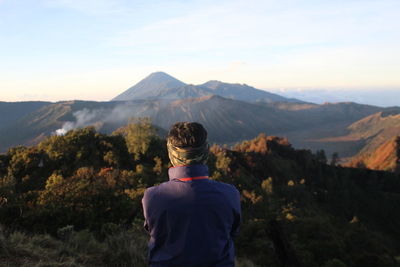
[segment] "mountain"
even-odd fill
[[[355,140],[364,140],[365,144],[359,152],[351,160],[347,165],[352,167],[359,166],[365,166],[370,169],[394,171],[397,164],[399,147],[398,138],[400,135],[400,108],[389,108],[387,110],[373,114],[358,121],[349,126],[350,134],[341,138],[345,138]]]
[[[369,169],[391,171],[395,171],[399,167],[400,153],[399,155],[400,147],[400,139],[397,137],[393,137],[380,145],[376,146],[376,149],[369,151],[368,145],[363,149],[361,150],[359,154],[352,158],[350,162],[346,164],[346,166],[353,167],[365,167]]]
[[[38,109],[44,106],[51,104],[50,102],[36,101],[30,101],[28,102],[0,102],[0,114],[2,114],[0,117],[0,129],[8,127],[16,121]]]
[[[74,101],[61,102],[45,106],[17,121],[9,127],[0,130],[0,151],[5,151],[7,147],[23,144],[27,145],[36,143],[46,136],[58,133],[63,133],[72,129],[94,125],[98,130],[108,133],[128,123],[129,119],[133,117],[150,117],[155,125],[167,129],[177,121],[197,121],[203,124],[208,129],[210,141],[222,143],[227,142],[234,142],[256,136],[261,132],[277,132],[292,127],[286,118],[281,114],[272,108],[224,98],[213,95],[209,95],[198,98],[191,98],[173,101],[155,100],[141,100],[121,102],[120,101],[106,102]]]
[[[342,135],[346,133],[347,127],[357,120],[381,110],[380,108],[352,103],[327,104],[323,105],[296,103],[266,103],[262,102],[252,103],[225,98],[215,95],[207,95],[197,98],[136,100],[130,101],[95,102],[87,101],[73,101],[61,102],[47,105],[16,121],[10,126],[0,130],[0,151],[5,151],[8,147],[20,144],[30,145],[36,143],[45,137],[56,133],[61,134],[73,129],[93,125],[101,132],[109,133],[122,126],[127,124],[131,117],[150,117],[155,125],[166,130],[176,121],[197,121],[203,124],[208,129],[210,142],[225,143],[231,144],[245,139],[252,138],[263,132],[270,135],[286,136],[297,148],[320,149],[326,149],[328,153],[337,152],[344,154],[343,150],[349,150],[346,155],[355,155],[360,148],[359,146],[335,145],[330,149],[332,143],[319,140],[323,138]],[[187,85],[179,89],[163,92],[187,93],[185,97],[192,93],[197,94],[197,87]]]
[[[209,138],[211,142],[224,143],[230,143],[256,136],[261,132],[277,132],[291,127],[290,123],[285,119],[284,115],[279,114],[272,108],[256,105],[245,102],[229,99],[214,95],[191,99],[176,100],[166,107],[152,119],[155,124],[167,129],[176,121],[196,121],[202,123],[209,133]]]
[[[62,127],[65,122],[74,121],[78,118],[73,115],[74,111],[94,109],[99,108],[98,102],[80,101],[65,101],[67,102],[50,103],[41,107],[26,115],[19,118],[11,123],[6,127],[2,127],[0,130],[0,152],[4,152],[8,147],[19,145],[31,145],[37,143],[48,136],[54,134],[54,131]],[[109,103],[102,103],[100,107],[108,106],[111,104]]]
[[[235,99],[250,102],[256,102],[260,101],[269,103],[272,102],[304,102],[298,99],[290,98],[286,98],[276,94],[271,93],[249,86],[245,84],[232,84],[220,82],[220,81],[213,80],[205,83],[200,86],[210,89],[214,94],[227,98]]]
[[[174,88],[185,86],[186,84],[163,72],[156,72],[151,74],[147,77],[135,85],[131,87],[119,95],[112,99],[112,101],[126,101],[136,99],[142,99],[154,97],[164,90]]]
[[[166,99],[173,100],[191,98],[196,98],[210,95],[214,95],[212,91],[205,88],[193,85],[185,85],[185,86],[174,88],[166,89],[159,92],[154,98],[157,99]]]
[[[384,110],[383,108],[349,102],[344,103],[327,103],[322,105],[310,104],[288,103],[274,103],[262,104],[277,108],[281,114],[287,114],[286,117],[292,125],[292,129],[276,133],[275,135],[287,137],[292,144],[297,148],[303,148],[310,149],[314,151],[324,149],[328,157],[337,152],[341,158],[346,158],[354,156],[366,143],[362,140],[343,140],[336,137],[341,137],[349,133],[348,127],[353,123],[374,113]]]
[[[150,75],[135,85],[113,99],[113,101],[125,101],[143,99],[163,99],[174,100],[188,98],[193,98],[202,97],[208,95],[218,95],[227,98],[249,102],[290,102],[305,103],[299,99],[287,98],[274,94],[246,85],[225,83],[218,81],[210,81],[200,85],[188,85],[163,72],[157,72]]]

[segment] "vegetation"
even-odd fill
[[[32,147],[14,147],[0,157],[0,261],[0,266],[145,266],[147,233],[142,229],[143,222],[141,200],[145,188],[166,181],[169,164],[164,141],[155,135],[155,130],[147,119],[140,119],[128,126],[123,134],[116,133],[111,135],[101,134],[91,127],[71,131],[63,136],[53,136]],[[238,260],[237,266],[281,266],[271,236],[271,221],[277,221],[302,265],[307,267],[360,266],[398,266],[396,260],[400,255],[400,177],[395,173],[343,167],[327,163],[325,152],[319,151],[315,156],[309,150],[294,150],[286,139],[261,134],[257,138],[237,144],[231,149],[213,145],[210,150],[209,164],[211,179],[233,184],[240,190],[243,215],[243,223],[236,244]]]

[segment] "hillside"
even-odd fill
[[[343,139],[337,138],[348,134],[348,128],[352,123],[384,109],[378,107],[348,102],[345,103],[328,103],[321,105],[312,104],[284,103],[273,103],[268,105],[278,109],[280,113],[288,114],[289,120],[292,124],[292,130],[275,133],[279,136],[286,136],[295,147],[300,148],[306,148],[314,151],[324,149],[329,158],[335,152],[339,153],[340,157],[350,157],[355,155],[364,145],[364,140]]]
[[[261,132],[276,132],[292,127],[283,114],[278,113],[273,109],[244,102],[225,98],[214,95],[200,98],[178,100],[173,102],[167,106],[152,119],[155,124],[167,129],[176,121],[196,121],[202,123],[209,132],[209,138],[211,142],[222,143],[228,143],[254,137]]]
[[[51,104],[50,102],[36,101],[32,101],[28,102],[0,102],[0,114],[2,114],[0,117],[0,129],[8,127],[16,121],[38,109],[39,109],[44,106]]]
[[[399,137],[393,137],[379,146],[375,149],[369,152],[368,145],[363,149],[354,157],[351,160],[346,166],[355,167],[365,167],[369,169],[379,170],[394,171],[398,168],[400,157],[399,151],[400,147]]]
[[[5,151],[9,146],[24,145],[31,145],[36,144],[44,138],[55,134],[55,130],[63,128],[66,124],[68,130],[79,127],[101,123],[102,124],[97,126],[103,126],[102,121],[109,116],[114,117],[110,121],[119,122],[117,113],[113,114],[107,114],[118,104],[110,102],[76,101],[64,101],[66,102],[50,103],[40,108],[15,121],[8,126],[0,130],[0,151]],[[122,122],[126,125],[126,119]]]
[[[400,109],[396,108],[391,108],[386,111],[374,114],[352,124],[349,128],[350,134],[343,138],[349,138],[361,140],[366,140],[366,144],[355,157],[354,156],[348,164],[348,166],[352,166],[363,165],[371,169],[395,171],[396,165],[399,155],[397,154],[398,148],[397,137],[400,136]]]
[[[174,100],[192,98],[196,98],[206,96],[213,95],[212,91],[202,87],[191,85],[186,85],[181,87],[166,89],[161,91],[152,98],[157,99],[167,99]]]

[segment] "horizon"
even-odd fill
[[[389,107],[400,106],[397,100],[400,96],[400,91],[396,88],[353,88],[353,90],[349,90],[345,88],[302,88],[296,87],[290,88],[273,88],[265,89],[255,88],[257,89],[282,96],[288,98],[293,98],[307,102],[317,104],[323,104],[328,103],[332,104],[346,102],[353,102],[359,104],[371,105],[383,107]],[[7,101],[0,100],[0,102],[47,102],[55,103],[73,101],[85,101],[104,102],[113,101],[113,99],[93,99],[72,98],[68,99],[47,100],[39,99],[35,99],[11,101]],[[150,74],[137,82],[134,86],[155,74],[159,73],[164,74],[180,81],[186,84],[193,84],[182,81],[163,71],[157,71]],[[238,84],[252,86],[244,83],[227,83],[230,84]],[[224,81],[214,80],[209,80],[206,82],[215,81],[225,83]],[[129,88],[121,92],[121,93],[131,89]],[[202,84],[195,84],[196,87]]]
[[[315,88],[311,87],[307,88],[295,87],[290,87],[286,88],[271,88],[265,89],[257,88],[256,89],[279,95],[288,98],[295,98],[309,103],[320,104],[330,103],[332,104],[344,102],[352,102],[360,104],[371,105],[383,107],[389,107],[400,106],[400,104],[397,100],[400,96],[400,91],[396,88],[353,88],[353,90],[349,90],[346,88]],[[48,100],[44,99],[34,99],[10,101],[0,99],[0,102],[48,102],[52,103],[74,101],[86,101],[103,102],[114,101],[111,99],[96,99],[72,98],[67,99]],[[138,81],[132,86],[119,93],[118,95],[129,90],[132,87],[155,74],[161,73],[178,80],[188,85],[192,84],[198,86],[211,81],[226,82],[218,80],[208,80],[200,84],[195,84],[186,82],[163,71],[156,71],[158,72],[153,72]],[[230,84],[238,84],[250,86],[254,88],[251,84],[241,83],[227,83]],[[116,97],[117,95],[113,95],[112,98]]]
[[[282,89],[293,90],[299,88],[310,91],[317,89],[354,91],[377,90],[395,90],[400,88],[400,78],[398,74],[400,68],[399,37],[400,23],[397,18],[400,2],[392,0],[376,1],[294,1],[289,4],[271,0],[236,1],[171,1],[167,3],[157,0],[144,2],[119,0],[80,1],[76,0],[28,0],[22,1],[0,0],[0,55],[2,59],[0,84],[1,96],[0,101],[26,101],[37,100],[54,102],[72,99],[100,101],[107,101],[129,88],[151,73],[161,70],[186,83],[201,84],[211,80],[244,84],[274,93]]]

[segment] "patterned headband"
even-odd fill
[[[167,143],[168,152],[170,160],[173,166],[178,166],[198,164],[206,164],[208,158],[209,146],[207,142],[202,145],[198,147],[182,147],[174,146],[169,140]]]

